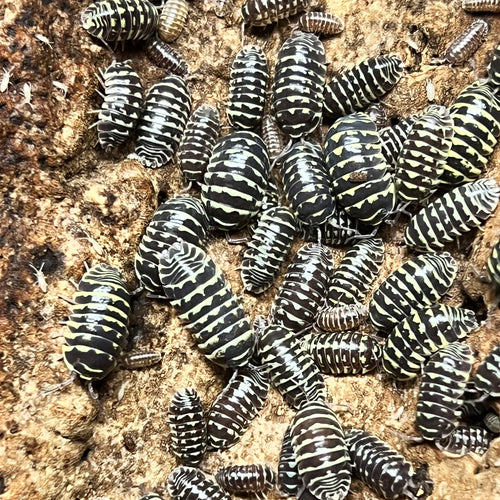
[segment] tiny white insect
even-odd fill
[[[53,51],[52,44],[53,46],[53,42],[51,41],[45,36],[41,34],[35,34],[34,36],[37,40],[46,45],[48,45]]]
[[[47,293],[48,287],[43,270],[42,272],[45,263],[43,262],[39,269],[38,269],[34,266],[30,264],[30,267],[34,270],[34,274],[37,281],[37,284],[40,288],[43,293]]]
[[[31,83],[28,82],[23,85],[22,91],[21,89],[21,94],[23,97],[23,102],[20,104],[24,105],[26,104],[28,105],[32,108],[33,107],[31,103],[32,95],[32,87]]]
[[[0,91],[1,93],[5,92],[8,88],[9,82],[10,82],[10,78],[15,67],[11,67],[13,68],[7,70],[7,69],[3,68],[3,73],[4,73],[0,82]]]
[[[53,86],[60,90],[64,98],[65,96],[66,98],[69,89],[67,85],[61,82],[57,81],[52,81]]]
[[[436,93],[436,89],[431,79],[427,79],[426,82],[426,87],[425,85],[426,90],[427,98],[429,102],[433,102],[435,99]]]

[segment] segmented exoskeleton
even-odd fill
[[[169,408],[168,418],[171,430],[170,434],[172,442],[170,449],[175,456],[180,459],[183,465],[191,466],[195,467],[199,465],[203,458],[207,445],[207,429],[205,418],[201,401],[195,389],[189,388],[177,390],[172,399]]]
[[[494,179],[483,178],[473,182],[457,187],[431,202],[411,218],[405,233],[405,243],[410,247],[418,251],[430,251],[444,247],[446,243],[451,242],[458,236],[480,226],[491,214],[496,207],[500,196],[500,188]]]
[[[346,434],[346,441],[353,466],[353,473],[378,494],[387,499],[395,499],[404,495],[414,500],[427,498],[433,492],[433,482],[427,475],[427,467],[421,467],[415,471],[410,463],[401,455],[389,445],[376,436],[362,430],[350,429]]]
[[[267,397],[270,385],[269,377],[265,366],[261,367],[250,366],[235,372],[224,389],[217,397],[210,409],[207,416],[208,442],[209,450],[213,451],[230,448],[238,441],[262,408]]]
[[[165,296],[178,311],[180,319],[186,322],[186,327],[190,330],[200,349],[206,357],[218,365],[234,368],[248,364],[254,345],[254,333],[244,312],[222,274],[213,261],[203,250],[192,244],[179,240],[162,252],[159,268],[159,275]]]
[[[474,313],[470,310],[442,305],[436,305],[429,308],[421,309],[412,313],[404,320],[395,327],[389,335],[383,347],[382,364],[384,371],[397,380],[409,380],[415,378],[421,370],[422,366],[429,357],[443,347],[453,342],[463,339],[478,326]]]

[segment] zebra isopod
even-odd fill
[[[322,377],[309,354],[301,347],[300,342],[292,331],[283,326],[271,324],[263,329],[258,337],[256,352],[261,363],[267,366],[272,384],[292,408],[298,409],[307,401],[326,400],[326,387]]]
[[[305,486],[315,497],[325,499],[329,498],[341,500],[347,495],[351,481],[351,463],[342,427],[335,414],[323,401],[308,401],[303,404],[292,420],[290,430],[293,448],[296,454],[296,459],[299,473]]]
[[[159,15],[156,7],[147,0],[97,0],[91,4],[82,12],[81,19],[82,27],[88,31],[91,35],[105,42],[119,42],[129,40],[144,40],[150,38],[154,33],[158,25]]]
[[[208,104],[202,104],[192,114],[187,124],[179,146],[178,155],[179,167],[186,181],[191,182],[202,183],[207,167],[218,137],[220,128],[220,120],[219,113],[216,107]]]
[[[383,347],[382,360],[382,366],[385,372],[397,380],[409,380],[415,378],[421,370],[422,366],[429,357],[443,347],[453,342],[461,340],[467,336],[471,331],[479,327],[473,311],[465,309],[443,305],[436,305],[429,308],[420,309],[411,314],[395,327],[389,335]]]
[[[186,322],[186,326],[191,332],[203,354],[213,362],[221,366],[234,368],[248,364],[254,348],[254,333],[245,314],[224,277],[213,261],[203,250],[192,244],[179,240],[162,253],[159,266],[159,275],[165,296],[178,311],[180,319]]]
[[[458,267],[454,258],[447,252],[435,252],[418,256],[406,262],[387,277],[374,293],[370,305],[370,320],[375,327],[381,330],[389,331],[412,312],[417,309],[435,304],[451,287],[458,271]]]
[[[257,367],[249,366],[234,373],[226,386],[213,403],[207,415],[208,443],[210,451],[226,449],[234,445],[241,437],[261,410],[266,400],[270,385],[269,378],[266,367]]]
[[[182,466],[174,469],[169,475],[167,484],[168,492],[171,496],[173,500],[231,500],[230,495],[222,490],[217,483],[200,470],[192,467]]]
[[[241,278],[245,290],[257,294],[262,293],[269,288],[276,278],[282,265],[289,253],[297,230],[296,217],[288,207],[271,207],[263,212],[258,221],[257,226],[244,254],[241,265]]]
[[[354,329],[361,323],[368,314],[368,310],[363,304],[342,304],[344,305],[332,306],[328,306],[321,309],[316,316],[316,326],[320,329],[329,332],[341,332]]]
[[[280,324],[297,332],[313,325],[318,309],[322,305],[333,266],[331,251],[325,246],[312,243],[305,245],[300,248],[287,269],[282,285],[271,308],[270,319],[272,323]]]
[[[241,228],[248,224],[259,212],[269,183],[270,164],[265,145],[261,138],[256,133],[249,131],[236,131],[223,137],[215,146],[204,177],[204,183],[201,187],[201,199],[206,208],[207,213],[214,227],[227,231]]]
[[[327,118],[337,118],[364,109],[371,103],[377,100],[393,88],[403,75],[404,65],[399,56],[393,55],[381,55],[367,60],[335,77],[325,86],[324,99],[324,113]]]
[[[104,264],[99,264],[89,269],[83,276],[73,298],[74,304],[71,309],[71,313],[66,323],[68,330],[64,335],[66,343],[62,348],[64,362],[70,371],[77,374],[81,379],[91,382],[102,379],[114,369],[120,359],[121,354],[128,341],[128,319],[130,311],[130,295],[125,286],[121,273],[117,268]]]
[[[474,182],[457,187],[431,202],[412,217],[406,229],[404,240],[408,246],[418,251],[430,251],[443,248],[446,243],[451,242],[458,236],[480,226],[491,214],[496,207],[500,196],[500,188],[494,179],[482,178]]]
[[[119,62],[115,60],[101,73],[104,90],[104,100],[98,115],[98,120],[93,126],[97,127],[99,143],[103,149],[107,151],[123,143],[131,134],[139,119],[143,98],[143,90],[139,76],[130,66],[129,61]]]
[[[162,293],[162,287],[158,273],[161,254],[170,245],[176,242],[179,238],[192,244],[204,247],[208,239],[209,223],[208,217],[202,204],[198,199],[188,196],[175,196],[159,206],[140,241],[135,258],[135,272],[141,284],[150,292],[157,294]]]
[[[482,455],[486,453],[494,437],[492,434],[485,429],[477,427],[460,425],[455,428],[452,433],[445,437],[435,441],[434,445],[447,456],[453,458],[458,458],[470,453],[474,453],[478,455]]]
[[[354,244],[345,254],[332,276],[329,285],[326,303],[327,306],[334,307],[346,305],[351,305],[355,306],[351,312],[354,318],[356,316],[362,317],[366,315],[361,305],[364,301],[366,295],[370,289],[372,284],[379,272],[384,260],[385,248],[382,239],[378,238],[374,238],[364,240]]]
[[[273,469],[268,464],[250,464],[248,465],[235,465],[223,467],[218,470],[215,477],[218,483],[227,491],[234,494],[245,493],[253,493],[258,495],[267,491],[273,488],[276,482],[276,475]]]
[[[302,11],[306,10],[309,6],[311,0],[245,0],[241,10],[242,17],[245,24],[251,26],[264,26],[277,22],[281,19],[286,19]]]
[[[405,495],[414,500],[427,498],[433,492],[433,482],[427,475],[427,471],[424,466],[415,471],[410,463],[401,455],[389,445],[376,436],[362,430],[350,429],[346,434],[346,441],[353,466],[353,473],[378,494],[387,499],[395,499]]]
[[[174,395],[169,406],[168,420],[170,425],[171,431],[170,435],[172,442],[170,449],[175,456],[180,459],[181,463],[188,466],[198,466],[202,461],[207,445],[207,426],[201,401],[195,389],[190,388],[186,388],[177,391]]]
[[[423,112],[419,116],[411,128],[403,144],[402,149],[398,157],[394,175],[398,199],[404,203],[417,203],[421,204],[431,196],[439,186],[441,177],[444,171],[444,163],[451,147],[451,141],[453,134],[453,121],[447,108],[443,106],[431,105]]]
[[[325,36],[338,34],[344,30],[344,22],[339,18],[329,13],[316,11],[312,11],[304,14],[299,17],[298,23],[298,27],[301,31],[314,33],[318,35],[323,35]]]
[[[496,345],[484,359],[478,367],[473,380],[474,387],[483,394],[493,398],[500,398],[500,343]]]
[[[330,188],[328,175],[321,146],[315,143],[304,140],[296,143],[283,155],[281,173],[285,194],[298,218],[302,223],[317,226],[323,224],[332,217],[335,209],[335,203]]]
[[[262,119],[264,109],[268,76],[268,69],[266,56],[262,48],[257,45],[245,45],[236,55],[232,65],[230,76],[228,101],[226,108],[228,120],[231,126],[235,129],[246,129],[251,130],[258,126]]]
[[[355,332],[343,332],[339,333],[331,333],[309,334],[302,341],[301,345],[311,356],[314,362],[322,373],[336,375],[346,375],[365,374],[377,369],[380,363],[382,352],[380,345],[374,338],[367,335]]]
[[[474,359],[471,348],[465,343],[454,342],[442,348],[432,355],[423,369],[422,381],[419,390],[417,404],[417,427],[422,437],[427,440],[436,440],[450,435],[457,426],[460,415],[460,408],[463,404],[465,388],[471,372]]]
[[[135,153],[128,157],[136,159],[144,166],[150,168],[159,168],[170,161],[180,141],[189,116],[191,105],[191,96],[185,80],[177,75],[168,75],[150,88],[145,100],[143,112],[139,122]]]
[[[497,143],[500,132],[500,100],[488,83],[476,81],[462,90],[450,107],[450,114],[453,124],[453,135],[451,139],[451,147],[448,153],[441,178],[441,182],[454,185],[472,181],[481,175]]]
[[[275,67],[275,75],[272,90],[272,98],[271,107],[277,123],[283,132],[293,138],[303,137],[313,132],[319,126],[322,116],[323,92],[326,70],[325,50],[322,43],[316,35],[299,31],[292,34],[283,44],[279,50]],[[295,84],[300,80],[300,85]]]

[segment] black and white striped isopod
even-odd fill
[[[411,314],[395,327],[389,335],[383,347],[382,364],[384,371],[397,380],[409,380],[415,378],[420,372],[422,366],[429,357],[440,349],[453,342],[463,339],[474,329],[479,326],[473,312],[469,310],[445,305],[436,305],[429,308],[418,310]]]
[[[322,499],[335,499],[342,500],[347,495],[351,481],[351,463],[342,427],[335,414],[326,403],[319,401],[308,401],[303,404],[292,420],[290,430],[293,448],[296,454],[296,459],[299,473],[306,488],[316,497]]]
[[[201,401],[195,389],[190,388],[186,388],[177,391],[174,395],[169,406],[168,419],[170,425],[171,431],[170,435],[172,442],[170,450],[181,462],[184,465],[196,467],[201,463],[207,446],[207,426],[205,421],[203,409]]]
[[[316,317],[316,327],[327,332],[341,332],[354,329],[365,319],[368,314],[368,308],[362,304],[357,303],[355,304],[348,304],[332,306],[325,306],[319,311]]]
[[[262,118],[262,127],[261,134],[267,149],[270,160],[273,162],[278,158],[277,162],[280,162],[279,156],[284,148],[284,143],[282,134],[273,115],[267,114]]]
[[[277,22],[281,19],[286,19],[302,11],[306,10],[309,6],[311,0],[245,0],[241,10],[243,20],[246,25],[255,26],[264,26]]]
[[[174,469],[168,477],[168,485],[167,483],[168,492],[173,500],[231,500],[230,495],[220,488],[218,484],[199,469],[185,466],[181,466]]]
[[[451,42],[445,51],[442,61],[447,62],[452,65],[459,65],[467,62],[482,44],[485,40],[489,30],[489,25],[484,19],[477,19],[464,30],[464,32]]]
[[[364,109],[371,103],[377,100],[393,88],[402,76],[404,68],[403,61],[397,55],[383,55],[367,59],[351,69],[346,71],[335,77],[325,86],[324,97],[324,115],[328,118],[337,118]]]
[[[128,341],[128,318],[130,311],[130,295],[125,286],[121,273],[117,268],[104,264],[98,264],[87,271],[83,276],[74,295],[70,315],[66,324],[68,328],[64,335],[66,343],[62,348],[64,362],[72,374],[76,374],[82,379],[90,382],[102,379],[114,369],[118,362],[122,352]]]
[[[171,161],[175,151],[180,141],[190,113],[191,105],[191,96],[185,80],[177,75],[168,75],[150,88],[145,100],[143,112],[139,122],[135,153],[128,157],[139,160],[143,166],[150,168],[157,168]]]
[[[180,168],[186,181],[191,182],[202,183],[206,169],[216,143],[218,137],[220,126],[220,122],[219,113],[216,107],[208,104],[202,104],[192,114],[187,124],[179,146],[178,155],[179,168]]]
[[[438,187],[444,170],[444,163],[450,149],[453,132],[453,123],[448,109],[443,106],[432,105],[419,115],[408,134],[402,146],[395,169],[395,182],[398,199],[406,203],[422,203],[432,195]]]
[[[298,472],[295,452],[292,445],[290,430],[290,424],[284,434],[280,451],[278,467],[278,486],[280,491],[285,494],[291,496],[297,496],[301,482]]]
[[[228,100],[226,108],[228,120],[231,126],[235,129],[253,129],[261,123],[265,103],[268,74],[267,60],[264,51],[257,45],[246,45],[237,53],[233,62],[230,75]]]
[[[387,277],[374,293],[370,305],[370,320],[375,327],[381,330],[389,331],[413,311],[437,303],[452,285],[458,271],[458,267],[454,258],[447,252],[432,253],[418,256],[406,262]]]
[[[483,419],[483,423],[487,430],[495,434],[500,434],[500,415],[499,415],[493,411],[489,411],[484,417]]]
[[[364,113],[355,113],[338,119],[329,129],[326,137],[325,148],[326,162],[330,178],[332,191],[338,201],[350,216],[370,225],[379,225],[393,211],[396,200],[396,195],[393,177],[381,152],[381,140],[375,125],[368,115]]]
[[[376,369],[379,365],[381,359],[382,351],[378,342],[371,336],[355,332],[342,332],[340,333],[332,333],[310,334],[305,337],[301,343],[302,347],[310,354],[314,362],[322,373],[336,375],[345,375],[366,374]]]
[[[166,70],[174,74],[184,77],[189,73],[189,69],[188,64],[182,56],[174,49],[171,46],[159,39],[151,38],[147,43],[145,47],[145,52],[150,61],[158,67]]]
[[[246,365],[252,355],[254,344],[254,334],[244,312],[222,274],[213,261],[203,250],[192,244],[179,240],[162,253],[159,268],[159,274],[165,296],[178,311],[180,319],[186,322],[186,327],[190,330],[200,349],[207,358],[221,366],[234,368]]]
[[[488,78],[487,82],[489,86],[498,91],[498,89],[500,86],[500,44],[498,44],[493,52],[492,59],[488,67]],[[500,12],[500,0],[496,0],[498,12]]]
[[[470,453],[474,453],[478,455],[483,455],[489,448],[494,436],[485,429],[477,427],[460,425],[455,428],[452,433],[445,437],[435,441],[434,445],[447,456],[451,458],[458,458]]]
[[[386,161],[391,167],[395,167],[398,161],[399,156],[403,148],[403,144],[408,136],[414,124],[417,120],[419,116],[417,115],[410,115],[410,116],[401,120],[394,125],[383,128],[380,132],[380,136],[382,144],[382,153]]]
[[[466,12],[479,13],[487,12],[492,13],[500,13],[500,0],[462,0],[462,7]]]
[[[490,397],[496,398],[500,398],[500,343],[494,347],[481,363],[478,368],[473,380],[474,387],[482,393]]]
[[[274,386],[292,408],[298,409],[307,401],[326,400],[326,387],[322,377],[309,354],[301,347],[300,342],[292,331],[280,325],[271,324],[263,329],[259,336],[256,351],[261,363],[267,366],[272,385]]]
[[[140,241],[135,258],[135,272],[141,284],[150,292],[157,294],[163,292],[159,276],[159,263],[162,251],[166,250],[168,246],[180,239],[204,248],[208,238],[209,224],[208,217],[202,204],[198,199],[185,195],[172,198],[159,206]]]
[[[297,231],[296,217],[288,207],[277,206],[265,210],[259,218],[256,228],[244,254],[241,265],[241,274],[244,290],[257,294],[261,293],[268,289],[276,278],[282,265],[290,251],[292,243]]]
[[[105,42],[119,42],[129,40],[144,40],[150,38],[154,33],[158,25],[159,15],[156,7],[147,0],[97,0],[91,4],[82,12],[81,19],[82,27],[87,30],[89,34]]]
[[[361,241],[353,245],[345,254],[340,263],[332,275],[329,285],[326,304],[333,307],[348,304],[357,305],[363,303],[368,292],[374,280],[378,274],[384,260],[385,250],[383,240],[379,238],[374,238]]]
[[[301,15],[298,20],[298,29],[304,32],[311,32],[316,34],[325,36],[338,34],[344,30],[344,22],[339,18],[329,13],[317,11],[313,11]]]
[[[350,429],[346,434],[346,441],[353,466],[353,473],[378,494],[387,499],[395,499],[404,495],[414,500],[427,498],[433,492],[433,482],[427,475],[427,471],[425,467],[420,468],[415,471],[410,463],[401,455],[389,445],[376,436],[362,430]]]
[[[184,27],[188,14],[188,3],[184,0],[167,0],[164,4],[159,17],[158,28],[158,35],[163,41],[169,43],[174,41],[178,38]]]
[[[238,441],[262,408],[266,400],[270,385],[269,377],[266,367],[256,367],[250,366],[246,368],[237,370],[232,376],[227,385],[217,397],[210,409],[207,416],[208,442],[208,447],[210,451],[230,448]]]
[[[290,149],[283,155],[281,173],[285,194],[298,218],[302,223],[316,226],[326,223],[333,215],[335,208],[335,203],[330,188],[328,175],[321,145],[303,140],[292,145]]]
[[[93,126],[97,127],[99,143],[103,149],[107,151],[121,144],[129,137],[136,125],[140,115],[143,97],[143,89],[138,75],[127,62],[119,62],[115,60],[101,73],[104,90],[104,100],[98,115],[98,120]]]
[[[278,125],[283,132],[293,138],[303,137],[313,132],[321,122],[323,98],[323,91],[326,69],[325,51],[322,43],[317,36],[311,33],[295,32],[284,42],[279,51],[275,68],[275,75],[272,90],[272,97],[271,106]],[[298,80],[301,85],[296,85]],[[280,3],[284,0],[276,0]]]
[[[258,496],[273,488],[276,482],[276,475],[273,469],[268,464],[249,464],[247,465],[235,465],[223,467],[218,470],[215,477],[217,482],[229,493],[238,494],[252,493]]]
[[[500,188],[494,179],[482,178],[474,182],[457,187],[431,202],[412,217],[406,229],[404,239],[406,244],[417,251],[430,251],[443,248],[447,242],[452,242],[458,236],[480,226],[492,213],[497,206],[500,195]]]
[[[281,324],[297,333],[313,324],[318,310],[323,303],[333,266],[332,256],[329,248],[319,244],[310,243],[301,247],[294,257],[288,268],[281,287],[271,308],[270,319],[272,323]]]
[[[258,213],[262,205],[268,184],[270,165],[265,145],[261,138],[255,133],[250,131],[236,131],[224,137],[217,143],[210,159],[201,189],[201,199],[205,206],[208,216],[214,226],[225,231],[239,229],[248,224]]]
[[[371,238],[375,235],[377,228],[371,227],[348,215],[345,210],[337,206],[333,215],[325,224],[315,227],[303,224],[299,224],[299,234],[306,242],[320,242],[325,245],[333,246],[350,244],[355,241]]]
[[[477,81],[462,90],[450,108],[450,115],[453,122],[453,135],[451,139],[451,146],[444,166],[444,171],[441,177],[441,182],[455,185],[472,181],[481,175],[497,143],[500,132],[500,101],[491,87],[485,83]]]
[[[466,343],[454,342],[442,348],[432,355],[423,369],[422,381],[419,390],[417,404],[417,413],[416,420],[418,429],[422,437],[427,440],[438,440],[451,434],[458,424],[458,420],[461,414],[460,409],[464,400],[464,393],[472,368],[474,360],[471,348]]]

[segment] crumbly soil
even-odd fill
[[[0,66],[11,78],[0,98],[0,234],[2,249],[0,257],[0,499],[135,499],[148,490],[166,494],[166,478],[177,462],[169,451],[167,409],[173,393],[181,387],[195,386],[207,409],[231,374],[206,362],[168,304],[139,295],[134,298],[130,323],[131,347],[160,350],[164,355],[160,365],[137,371],[117,370],[96,387],[105,412],[101,416],[79,382],[45,397],[39,392],[69,377],[61,356],[65,327],[58,323],[67,319],[69,307],[60,297],[71,297],[85,266],[105,262],[121,267],[130,291],[138,286],[133,269],[134,254],[143,230],[160,202],[182,191],[184,184],[176,164],[149,171],[126,157],[134,148],[133,139],[108,154],[99,148],[91,111],[100,107],[98,72],[114,59],[131,60],[146,88],[162,77],[162,72],[148,63],[140,44],[130,44],[113,54],[78,26],[84,3],[71,0],[7,0],[0,8]],[[458,2],[399,0],[348,2],[327,0],[328,10],[346,20],[343,34],[324,40],[330,73],[381,53],[399,53],[405,61],[407,73],[385,100],[389,114],[394,120],[427,107],[426,81],[430,80],[435,88],[435,103],[449,105],[462,88],[477,77],[484,77],[493,50],[500,38],[500,17],[484,16],[492,26],[487,40],[475,54],[473,63],[457,68],[429,64],[476,17],[463,12]],[[387,440],[415,464],[426,462],[436,486],[431,500],[455,500],[459,498],[500,498],[500,440],[496,440],[485,457],[447,458],[431,446],[409,444],[393,432],[415,435],[416,383],[395,387],[389,379],[378,374],[361,377],[327,378],[330,402],[348,406],[339,416],[344,425],[364,428]],[[238,0],[233,18],[217,19],[212,0],[190,2],[188,23],[174,46],[188,60],[193,76],[189,83],[195,107],[204,102],[218,104],[226,125],[224,109],[231,63],[240,45],[239,9],[242,2]],[[495,300],[489,286],[480,280],[490,249],[500,236],[500,212],[499,208],[480,230],[447,248],[459,262],[460,272],[446,302],[473,308],[484,319]],[[273,389],[264,409],[238,444],[224,453],[208,455],[204,468],[212,472],[221,464],[267,462],[276,466],[282,435],[293,413]],[[221,267],[250,317],[267,313],[279,283],[260,297],[243,294],[238,269],[244,247],[228,244],[222,235],[213,235],[208,252]],[[407,217],[402,215],[396,226],[381,229],[388,254],[377,284],[409,256],[402,239]],[[271,28],[246,30],[245,42],[263,45],[272,69],[279,47],[291,31],[289,22]],[[469,340],[481,360],[499,340],[500,312],[496,308]],[[379,498],[357,481],[353,481],[350,500]],[[500,182],[500,151],[497,147],[485,174]],[[42,268],[44,280],[38,281],[31,266]],[[334,257],[338,263],[346,248],[334,248]],[[31,84],[31,102],[27,100],[27,84]]]

